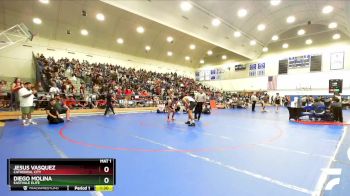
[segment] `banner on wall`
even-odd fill
[[[250,64],[249,67],[249,76],[251,77],[260,76],[264,76],[265,74],[265,63],[256,63],[254,64]]]
[[[210,80],[217,80],[218,78],[218,72],[217,71],[219,70],[215,69],[211,69],[213,70],[210,70]]]
[[[240,64],[236,65],[235,66],[235,71],[241,71],[246,70],[246,65]]]
[[[330,69],[332,70],[336,70],[343,69],[344,67],[344,52],[334,52],[336,53],[331,53],[330,58]]]
[[[311,61],[311,55],[301,55],[303,56],[289,57],[288,60],[288,68],[291,69],[302,68],[306,68],[310,67]]]
[[[264,76],[265,74],[265,63],[258,63],[257,75],[260,76]]]
[[[225,69],[223,68],[218,68],[218,69],[200,70],[195,72],[195,77],[196,81],[204,81],[215,80],[219,80],[223,78],[223,74],[225,73]]]
[[[200,71],[196,71],[195,74],[195,79],[196,81],[200,81]]]
[[[251,77],[255,77],[256,75],[256,68],[257,68],[256,64],[251,64],[249,67],[249,76]]]

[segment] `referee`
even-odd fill
[[[115,115],[114,109],[113,108],[112,101],[116,101],[115,100],[112,95],[112,90],[110,90],[107,92],[106,99],[106,107],[104,115],[105,117],[108,113],[110,109],[113,113]]]
[[[195,117],[194,118],[199,121],[200,119],[203,108],[203,105],[206,100],[206,98],[207,98],[205,93],[204,93],[203,89],[200,88],[198,93],[195,96],[195,100],[197,104],[196,105],[194,113],[195,113]]]

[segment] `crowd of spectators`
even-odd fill
[[[36,58],[38,65],[38,70],[40,74],[42,82],[37,85],[44,91],[54,94],[61,94],[64,98],[68,100],[84,106],[91,105],[95,106],[98,105],[98,100],[104,100],[107,93],[111,90],[116,100],[125,100],[125,104],[131,100],[135,100],[139,99],[152,101],[165,100],[171,93],[179,97],[192,94],[200,88],[211,98],[218,97],[222,95],[216,92],[212,89],[200,84],[193,79],[178,75],[177,73],[160,73],[149,71],[142,69],[128,68],[118,65],[114,65],[106,63],[90,63],[84,60],[62,58],[57,60],[51,57],[47,58],[43,55],[36,54]],[[79,89],[75,86],[73,81],[80,80],[80,85]]]
[[[254,93],[257,98],[258,103],[266,103],[274,105],[275,97],[267,94],[267,92],[243,92],[238,93],[223,91],[216,91],[197,82],[194,79],[180,76],[176,73],[160,73],[149,71],[142,69],[129,68],[118,65],[114,65],[106,63],[93,63],[83,60],[63,58],[57,60],[52,57],[46,57],[42,54],[37,54],[35,58],[37,64],[38,80],[34,87],[37,94],[37,101],[36,108],[46,108],[50,99],[54,97],[64,100],[64,104],[70,109],[79,108],[92,108],[105,105],[105,99],[108,92],[114,95],[113,99],[118,101],[120,107],[127,107],[130,102],[138,103],[138,106],[155,106],[163,101],[167,100],[170,94],[174,95],[180,98],[186,95],[194,95],[194,92],[201,88],[207,96],[207,101],[212,100],[216,100],[217,104],[227,108],[247,108],[251,102],[251,98]],[[0,81],[0,100],[10,99],[10,102],[0,101],[0,107],[10,107],[14,109],[18,109],[18,103],[17,90],[23,87],[23,83],[19,78],[15,78],[11,85],[7,85],[7,81]],[[291,101],[288,96],[283,96],[280,104],[286,106],[290,105]],[[310,102],[314,99],[310,96],[306,96],[301,99],[303,104]],[[321,96],[319,100],[323,101],[327,105],[329,101]],[[153,105],[145,104],[145,102],[153,103]]]

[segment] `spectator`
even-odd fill
[[[44,89],[41,82],[40,81],[36,83],[35,89],[38,93],[42,93],[46,91]]]
[[[324,111],[325,111],[325,107],[324,103],[323,103],[317,98],[316,98],[314,103],[311,105],[315,108],[315,112],[318,113],[320,113]]]
[[[21,80],[19,78],[15,78],[14,82],[12,83],[11,90],[11,109],[17,110],[19,105],[19,101],[18,92],[23,86]]]
[[[61,92],[59,88],[57,87],[56,83],[52,83],[52,85],[49,91],[50,94],[59,94]]]
[[[336,96],[333,100],[333,102],[330,107],[335,121],[343,122],[343,118],[342,105],[340,101]]]

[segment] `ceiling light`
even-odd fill
[[[288,18],[287,16],[286,22],[290,24],[295,22],[296,19],[295,16],[289,16]]]
[[[337,33],[338,34],[335,34],[331,37],[335,40],[336,40],[342,37],[341,36],[341,35]]]
[[[326,6],[324,6],[322,10],[322,13],[327,14],[331,13],[332,12],[334,8],[332,6],[328,5]]]
[[[138,33],[142,33],[145,32],[145,28],[144,30],[143,26],[138,26],[136,29],[136,30]]]
[[[118,44],[123,44],[124,42],[125,41],[121,38],[119,38],[116,40]]]
[[[168,36],[166,40],[167,40],[168,43],[172,43],[174,39],[172,38],[174,37]]]
[[[152,50],[151,49],[151,47],[147,45],[146,47],[145,45],[145,50],[148,51]]]
[[[270,0],[270,4],[273,6],[276,6],[280,4],[281,0]]]
[[[33,18],[33,23],[37,24],[41,24],[42,22],[43,21],[39,18]]]
[[[96,14],[96,19],[100,21],[104,21],[105,20],[105,16],[101,13],[97,13],[99,14]]]
[[[261,50],[264,52],[268,52],[268,49],[269,48],[265,47]]]
[[[196,49],[196,45],[192,44],[188,47],[192,50]]]
[[[200,61],[200,64],[204,64],[205,62],[202,58]]]
[[[331,22],[328,26],[328,28],[332,29],[337,28],[337,23],[335,22]]]
[[[87,36],[88,35],[88,31],[86,29],[82,29],[81,32],[82,35]]]
[[[187,1],[182,1],[184,2],[181,2],[180,6],[183,11],[190,11],[192,8],[192,4],[191,3]]]
[[[307,39],[305,42],[305,44],[309,45],[313,43],[314,42],[310,39]]]
[[[262,31],[265,30],[266,26],[265,24],[259,24],[257,27],[258,31]]]
[[[213,53],[211,50],[208,50],[207,53],[210,57]]]
[[[49,4],[49,0],[39,0],[39,2],[45,4]]]
[[[212,20],[212,25],[215,26],[219,26],[221,23],[222,22],[218,19],[216,18]]]
[[[240,17],[241,18],[246,16],[247,14],[247,10],[245,9],[239,9],[237,13],[238,17]]]
[[[236,37],[237,38],[241,36],[241,32],[239,31],[235,31],[234,33],[234,37]]]
[[[167,54],[167,56],[172,56],[174,54],[170,51],[168,51]]]
[[[285,49],[289,47],[289,44],[285,43],[282,45],[282,49],[283,48]]]
[[[305,34],[305,30],[303,29],[299,29],[301,30],[298,30],[297,34],[300,35],[304,35]]]
[[[251,47],[252,46],[256,45],[256,40],[251,40],[250,43]]]
[[[274,41],[277,41],[279,38],[279,36],[277,35],[273,35],[271,39]]]
[[[189,55],[188,57],[187,55],[185,58],[186,61],[189,61],[190,59]]]
[[[227,58],[227,56],[226,55],[222,55],[222,60],[226,60]]]

